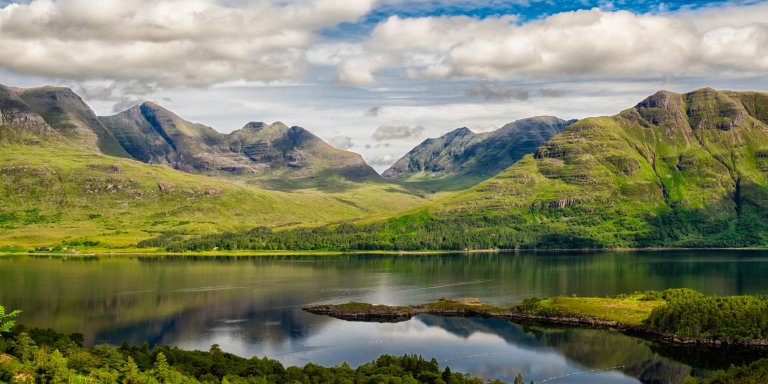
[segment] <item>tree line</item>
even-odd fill
[[[340,223],[316,227],[304,227],[285,230],[274,230],[268,227],[258,227],[246,231],[196,236],[170,232],[138,243],[138,247],[152,248],[159,247],[171,252],[223,250],[301,250],[368,251],[458,250],[489,249],[572,249],[605,248],[682,247],[745,247],[763,245],[768,243],[768,225],[761,217],[745,213],[736,218],[695,211],[687,211],[679,207],[643,217],[619,216],[614,212],[600,211],[582,212],[583,208],[570,206],[563,208],[539,207],[526,214],[506,211],[460,212],[422,212],[374,222],[360,223]]]

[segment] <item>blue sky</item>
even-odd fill
[[[343,23],[336,27],[322,31],[322,35],[327,38],[354,38],[363,36],[380,22],[394,15],[405,17],[468,16],[481,19],[501,15],[518,15],[521,23],[546,17],[554,14],[585,9],[599,8],[607,10],[625,10],[640,14],[674,12],[683,9],[693,10],[703,7],[714,7],[726,4],[747,4],[759,2],[754,0],[736,1],[676,1],[642,0],[633,1],[619,0],[614,1],[602,0],[563,1],[545,0],[521,0],[517,1],[481,0],[477,1],[465,0],[442,1],[438,0],[424,0],[420,1],[389,3],[381,4],[369,13],[358,22],[350,23]]]
[[[723,89],[768,91],[768,1],[627,1],[451,0],[31,0],[17,3],[0,0],[0,84],[29,87],[49,84],[72,87],[100,114],[109,115],[146,100],[158,102],[185,118],[228,133],[250,121],[279,121],[304,127],[341,148],[361,153],[377,170],[383,170],[420,141],[465,126],[476,131],[489,131],[517,119],[538,115],[552,115],[567,119],[618,113],[660,89],[684,92],[706,86]],[[388,130],[407,134],[373,135]]]

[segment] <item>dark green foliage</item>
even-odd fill
[[[162,247],[169,251],[248,250],[397,250],[461,250],[484,249],[522,249],[545,248],[559,249],[602,248],[618,246],[595,239],[587,232],[580,228],[557,228],[544,225],[536,227],[522,224],[519,218],[491,216],[479,217],[434,217],[425,212],[417,215],[406,216],[386,221],[362,225],[344,224],[333,226],[294,229],[289,231],[274,231],[266,227],[260,227],[241,233],[228,233],[204,236],[192,239],[166,235],[140,242],[138,247]]]
[[[745,296],[706,296],[689,292],[683,292],[682,294],[666,296],[667,304],[653,310],[645,325],[660,331],[680,335],[702,338],[764,339],[768,338],[768,296],[761,295]]]
[[[484,380],[453,372],[448,368],[441,371],[436,359],[427,360],[417,355],[392,356],[384,355],[353,370],[347,363],[328,368],[311,363],[301,367],[284,367],[280,362],[266,358],[253,357],[248,359],[224,352],[216,344],[208,351],[189,351],[175,347],[159,346],[152,349],[147,343],[140,346],[124,345],[118,348],[104,345],[86,349],[75,343],[76,335],[59,334],[51,330],[32,329],[24,333],[22,327],[17,327],[13,332],[0,338],[3,343],[12,340],[13,348],[8,352],[19,361],[0,364],[0,381],[10,382],[12,378],[22,372],[41,383],[55,384],[72,382],[73,376],[87,376],[91,382],[131,384],[186,383],[235,384],[239,383],[366,384],[392,383],[411,384],[483,384]]]
[[[690,378],[684,382],[687,384],[763,384],[768,383],[768,359],[762,359],[745,366],[732,366],[726,370],[722,370],[717,372],[709,378],[699,379]]]

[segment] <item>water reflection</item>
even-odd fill
[[[346,359],[357,364],[385,352],[414,352],[434,356],[487,377],[506,377],[507,372],[526,372],[539,380],[573,371],[624,366],[616,371],[574,375],[602,380],[621,374],[648,382],[675,382],[693,367],[722,367],[737,359],[751,359],[731,355],[721,358],[687,350],[671,349],[610,332],[522,327],[503,322],[423,317],[401,325],[347,323],[302,312],[300,308],[309,304],[360,301],[390,304],[409,304],[433,301],[442,297],[475,296],[497,305],[513,304],[524,297],[579,294],[603,296],[642,290],[687,287],[714,294],[768,293],[768,252],[707,251],[649,252],[539,253],[410,256],[380,255],[304,257],[169,257],[58,258],[21,256],[0,257],[0,304],[24,310],[24,324],[54,328],[63,332],[84,332],[86,343],[142,343],[183,345],[206,349],[214,342],[239,355],[270,355],[289,363],[312,361],[335,364]],[[659,356],[671,356],[681,364]]]

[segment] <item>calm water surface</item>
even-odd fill
[[[32,326],[51,327],[61,332],[83,332],[87,343],[139,343],[166,344],[205,350],[214,344],[241,356],[265,355],[290,365],[314,362],[332,366],[345,361],[357,366],[384,353],[415,353],[438,359],[443,366],[485,377],[510,381],[519,372],[540,383],[680,383],[686,375],[762,357],[765,353],[728,353],[669,347],[610,331],[521,325],[496,319],[421,316],[398,324],[348,322],[302,312],[301,307],[313,304],[358,301],[387,304],[409,304],[429,302],[444,297],[475,296],[497,305],[513,304],[526,297],[560,295],[612,295],[642,290],[688,287],[710,294],[768,294],[768,251],[677,251],[667,252],[534,253],[407,256],[379,255],[303,257],[109,257],[93,258],[14,256],[0,257],[0,304],[23,310],[22,323]]]

